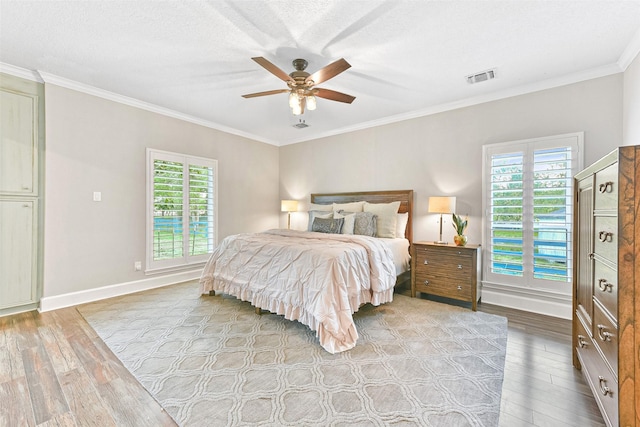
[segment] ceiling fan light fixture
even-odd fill
[[[298,95],[295,91],[292,90],[289,95],[289,104],[290,108],[294,109],[297,106],[299,106],[300,102]]]
[[[302,106],[300,102],[298,102],[292,107],[292,111],[293,115],[301,115],[302,113]]]
[[[315,110],[317,105],[316,104],[316,98],[314,95],[310,95],[306,97],[306,106],[308,110]]]

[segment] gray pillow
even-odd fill
[[[377,216],[370,212],[355,212],[355,219],[354,230],[353,234],[358,235],[363,235],[368,236],[375,237],[377,232]],[[344,215],[351,214],[351,212],[340,211],[340,214]]]
[[[307,231],[312,231],[312,228],[314,221],[315,218],[332,218],[333,216],[333,212],[331,211],[322,211],[312,210],[308,212],[309,218]]]
[[[337,219],[323,218],[315,217],[312,227],[312,231],[317,232],[326,233],[339,234],[342,228],[344,220],[343,218]]]

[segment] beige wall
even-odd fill
[[[46,115],[44,297],[49,297],[145,279],[144,271],[134,271],[134,261],[145,261],[145,159],[147,147],[218,159],[219,197],[218,239],[240,232],[265,230],[279,226],[278,148],[265,144],[46,83]],[[92,202],[93,191],[102,192],[102,202]]]
[[[623,109],[623,145],[640,145],[640,55],[638,55],[624,73],[624,86]]]
[[[437,216],[426,214],[428,197],[436,195],[457,195],[457,213],[471,216],[468,231],[470,242],[480,244],[482,217],[482,145],[487,144],[584,131],[585,135],[585,166],[622,144],[622,73],[565,86],[514,97],[392,124],[284,147],[280,148],[280,196],[294,198],[305,202],[301,209],[306,209],[310,193],[392,189],[413,189],[415,193],[414,240],[435,240],[438,236]],[[307,216],[299,213],[292,220],[293,227],[304,228]],[[453,229],[449,223],[444,224],[444,237],[451,241]]]

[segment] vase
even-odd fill
[[[453,238],[454,242],[456,246],[465,246],[467,243],[467,236],[465,235],[455,235]]]

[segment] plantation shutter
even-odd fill
[[[147,270],[182,267],[206,261],[215,244],[217,165],[215,160],[148,149],[147,187],[148,193],[147,240]]]
[[[486,216],[484,245],[486,249],[483,280],[503,285],[551,289],[565,293],[570,292],[570,283],[572,279],[572,219],[573,203],[572,190],[573,176],[581,165],[579,158],[581,139],[573,135],[485,146],[484,168],[485,172],[484,198]]]
[[[184,181],[183,173],[184,165],[180,162],[156,159],[153,163],[153,261],[183,257],[183,193]]]

